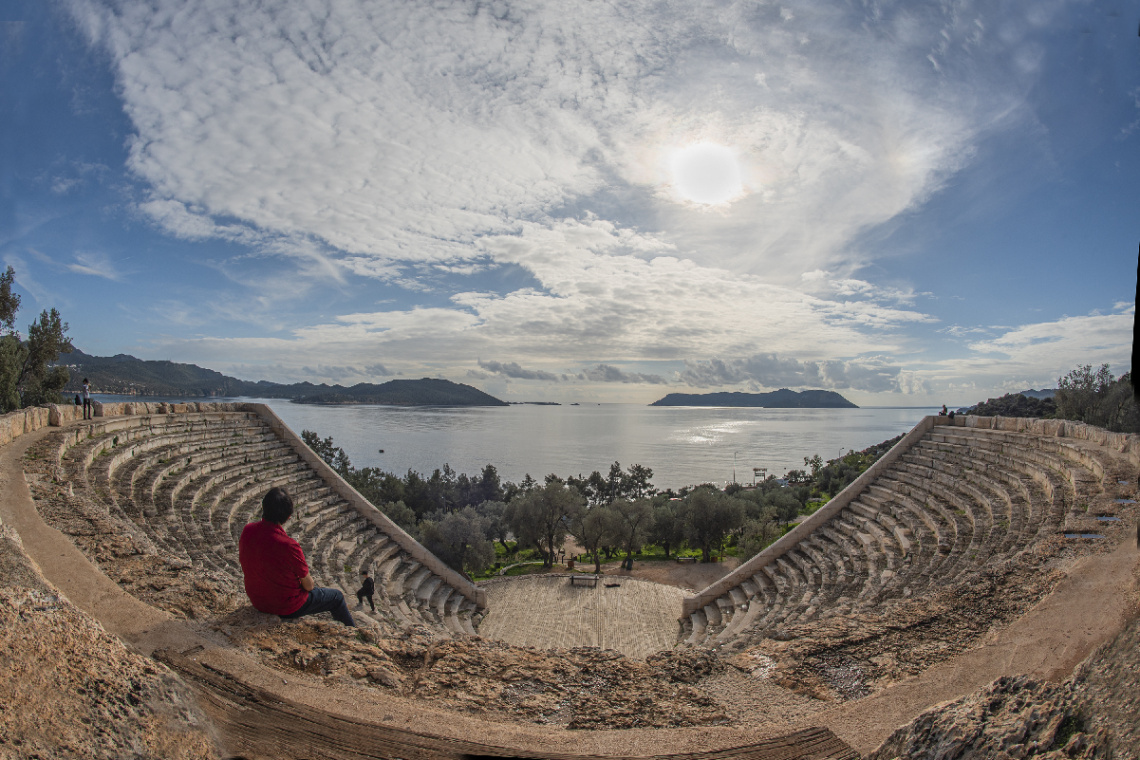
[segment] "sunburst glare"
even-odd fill
[[[716,205],[728,203],[742,195],[744,191],[741,169],[735,151],[731,148],[713,143],[699,143],[676,150],[671,156],[670,165],[674,187],[679,195],[686,200],[702,205]]]

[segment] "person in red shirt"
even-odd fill
[[[347,626],[355,626],[342,592],[336,589],[317,587],[312,579],[303,551],[298,543],[284,532],[283,526],[293,513],[293,500],[283,488],[275,487],[266,492],[262,502],[264,519],[246,525],[239,539],[239,561],[243,570],[245,590],[252,605],[259,611],[290,619],[327,611],[337,620]]]

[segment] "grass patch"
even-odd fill
[[[1058,749],[1064,747],[1073,736],[1084,731],[1084,722],[1078,714],[1067,715],[1058,728],[1054,738],[1053,747]]]
[[[812,514],[827,503],[830,499],[826,497],[816,500],[808,501],[805,505],[800,514],[808,515]]]
[[[507,570],[503,575],[507,577],[521,576],[539,574],[543,574],[551,572],[552,568],[547,568],[540,562],[517,565]]]

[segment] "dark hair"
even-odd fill
[[[89,379],[85,377],[82,382],[85,384],[89,382],[88,380]]]
[[[292,499],[284,489],[279,487],[273,487],[265,495],[262,502],[263,510],[263,519],[280,525],[285,523],[293,513],[294,507]]]

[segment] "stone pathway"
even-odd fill
[[[578,585],[572,586],[568,575],[543,575],[506,579],[484,585],[490,611],[479,627],[480,635],[515,645],[541,648],[587,646],[615,649],[632,658],[641,659],[655,652],[673,648],[677,640],[679,611],[684,592],[679,588],[623,577],[601,577],[596,587]],[[606,587],[607,582],[622,585]]]

